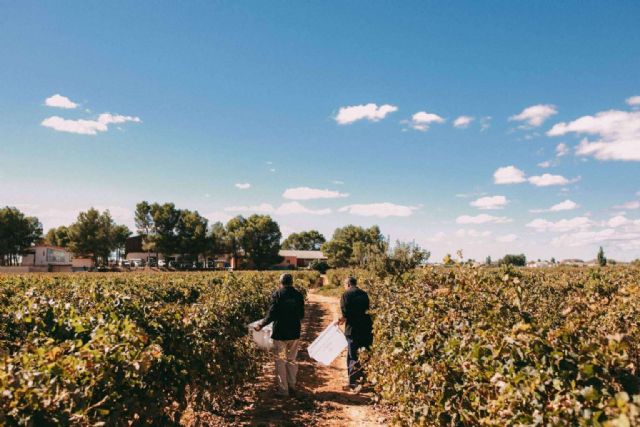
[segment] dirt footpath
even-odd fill
[[[305,319],[303,323],[302,343],[298,358],[299,363],[298,388],[304,395],[300,398],[278,398],[273,395],[275,388],[274,363],[270,356],[255,385],[248,391],[248,395],[242,397],[243,406],[229,422],[234,425],[257,426],[351,426],[365,427],[386,425],[384,417],[374,408],[371,394],[357,394],[341,390],[347,381],[345,354],[336,359],[331,366],[325,367],[310,359],[307,350],[308,345],[315,339],[322,330],[339,317],[339,302],[337,298],[319,295],[311,291],[308,296]]]

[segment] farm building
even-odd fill
[[[291,250],[280,250],[279,254],[284,260],[275,267],[279,267],[308,268],[313,262],[320,261],[326,261],[327,257],[320,251]]]
[[[28,249],[22,257],[22,262],[19,268],[26,272],[72,272],[72,253],[62,247],[40,244]]]

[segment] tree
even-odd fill
[[[216,222],[211,226],[208,237],[208,253],[215,257],[216,255],[228,253],[230,250],[230,246],[229,237],[224,225],[220,222]]]
[[[70,243],[69,228],[65,226],[61,226],[49,229],[44,239],[47,244],[66,248]]]
[[[153,232],[149,239],[155,251],[163,255],[165,259],[168,258],[179,250],[179,239],[177,229],[178,224],[180,220],[180,212],[173,203],[167,203],[161,204],[155,203],[150,206],[149,213],[152,220],[153,227]]]
[[[353,225],[348,225],[344,227],[336,229],[331,240],[322,245],[322,251],[327,256],[329,265],[335,268],[360,266],[363,267],[385,255],[387,247],[386,241],[382,235],[378,226],[373,226],[367,229]]]
[[[151,206],[147,201],[142,201],[136,205],[136,208],[134,216],[134,220],[137,233],[142,237],[143,245],[143,249],[149,252],[154,250],[152,236],[154,232],[154,224],[151,212]]]
[[[312,230],[308,231],[304,231],[299,233],[292,233],[285,239],[281,245],[282,249],[291,250],[320,250],[322,246],[326,241],[325,237],[321,233],[316,230]]]
[[[208,220],[200,215],[197,211],[186,210],[180,210],[179,220],[177,224],[178,246],[178,250],[183,257],[188,256],[191,261],[196,261],[200,255],[205,253],[208,248],[207,232],[208,224]]]
[[[232,257],[237,260],[242,254],[242,244],[246,230],[247,224],[247,220],[243,216],[239,215],[226,222],[226,240],[227,248],[231,254]]]
[[[127,239],[132,233],[127,226],[123,225],[116,225],[112,231],[112,240],[113,246],[116,251],[116,258],[119,262],[121,255],[124,251],[125,244]]]
[[[281,257],[279,256],[281,233],[278,224],[270,216],[264,215],[254,215],[247,218],[240,216],[235,217],[228,221],[226,228],[226,232],[228,247],[234,257],[244,255],[245,260],[249,261],[255,269],[266,269],[281,261]],[[243,267],[247,267],[246,261]]]
[[[430,252],[422,249],[420,246],[414,243],[405,243],[398,241],[392,251],[388,255],[385,264],[385,272],[393,274],[401,274],[424,265],[430,256]]]
[[[506,254],[500,262],[501,265],[526,266],[526,257],[524,254],[516,255],[510,254]]]
[[[42,238],[42,225],[36,217],[28,217],[16,208],[7,206],[7,207],[0,209],[0,265],[18,265],[18,256],[33,244]]]
[[[605,256],[602,246],[601,245],[597,254],[597,258],[598,264],[602,267],[606,266],[607,264],[607,259]]]
[[[485,264],[489,266],[492,265],[492,261],[491,256],[487,256],[485,262]]]
[[[252,262],[253,266],[259,270],[268,268],[281,261],[281,257],[279,256],[280,242],[282,236],[278,224],[269,215],[253,215],[246,219],[245,229],[242,240],[242,247],[245,253]]]
[[[455,260],[452,258],[451,254],[447,253],[443,258],[442,263],[446,266],[454,265],[455,264]]]
[[[114,233],[116,229],[116,225],[108,210],[102,213],[91,207],[88,211],[79,213],[76,222],[69,227],[69,247],[75,254],[86,257],[91,257],[96,265],[100,262],[107,263],[110,252],[116,248]]]

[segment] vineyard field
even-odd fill
[[[237,389],[256,374],[257,354],[246,338],[246,324],[264,315],[271,293],[277,286],[278,273],[242,273],[80,274],[0,276],[0,425],[77,425],[176,424],[187,406],[220,412]],[[296,285],[304,290],[319,277],[316,273],[296,273]]]
[[[535,269],[513,269],[454,267],[416,270],[400,277],[380,278],[364,271],[352,271],[371,295],[375,314],[375,341],[366,366],[380,400],[391,407],[397,423],[402,425],[493,426],[518,425],[562,425],[617,426],[640,425],[640,269],[632,266],[598,269],[570,268]],[[330,283],[338,284],[347,272],[334,271],[329,278]]]
[[[377,399],[390,414],[388,421],[398,425],[450,426],[559,425],[609,426],[640,425],[640,268],[636,267],[522,269],[457,267],[429,267],[394,276],[362,270],[329,270],[325,282],[329,291],[336,290],[345,277],[354,274],[371,297],[375,339],[373,347],[365,355],[365,367]],[[181,415],[188,408],[223,414],[231,399],[257,376],[259,356],[246,337],[246,324],[264,315],[272,291],[277,285],[278,272],[239,272],[231,273],[91,274],[0,276],[0,425],[61,425],[179,424]],[[296,285],[305,292],[319,279],[317,273],[297,272]]]

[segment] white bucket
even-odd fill
[[[308,352],[310,356],[324,366],[329,366],[342,352],[348,345],[347,341],[343,333],[338,326],[337,322],[333,322],[314,340],[308,348]]]
[[[258,320],[248,325],[248,330],[251,335],[254,342],[256,343],[257,347],[263,350],[271,350],[273,347],[273,341],[271,337],[273,324],[271,323],[262,328],[259,332],[254,329],[262,320]]]

